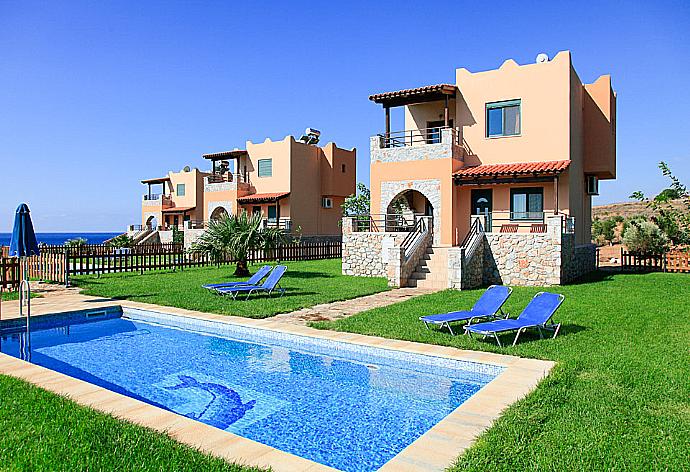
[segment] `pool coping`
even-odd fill
[[[477,351],[335,331],[321,330],[274,319],[255,319],[198,312],[184,309],[132,302],[113,300],[110,305],[225,323],[327,340],[466,361],[492,364],[502,366],[505,370],[438,423],[382,466],[380,470],[420,472],[445,470],[497,419],[506,408],[532,391],[554,366],[556,362]],[[263,468],[269,467],[278,472],[317,471],[336,470],[327,466],[214,427],[189,418],[46,368],[0,353],[0,373],[21,379],[52,392],[66,397],[77,403],[165,434],[182,443],[234,463]],[[63,309],[50,314],[73,310]]]

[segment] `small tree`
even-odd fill
[[[656,224],[648,221],[633,220],[629,222],[623,236],[623,242],[629,251],[636,254],[660,254],[665,252],[668,247],[668,238],[660,229]]]
[[[249,252],[260,249],[267,250],[273,249],[286,242],[287,238],[284,232],[278,228],[264,228],[262,214],[250,214],[244,210],[239,215],[227,215],[217,220],[211,220],[207,229],[192,246],[192,251],[200,251],[209,252],[213,260],[220,262],[228,255],[236,261],[236,269],[233,275],[240,276],[249,276],[248,264]]]
[[[664,189],[661,193],[651,200],[641,191],[634,192],[630,197],[647,204],[654,213],[653,219],[674,244],[690,244],[690,194],[686,186],[682,184],[678,178],[674,176],[672,172],[666,163],[662,161],[659,165],[663,175],[671,180],[671,184],[670,188]]]
[[[173,226],[172,229],[172,240],[174,244],[184,244],[184,234],[183,232],[179,230],[177,226]]]
[[[357,184],[357,192],[345,198],[344,202],[341,206],[343,212],[343,216],[359,216],[364,215],[369,216],[370,212],[370,201],[371,197],[370,190],[361,182]]]

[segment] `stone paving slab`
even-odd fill
[[[415,288],[399,288],[353,299],[323,304],[316,305],[310,308],[306,308],[289,313],[275,315],[274,319],[304,324],[314,321],[331,321],[348,317],[363,311],[386,306],[408,300],[410,298],[435,292],[438,290],[413,287]]]

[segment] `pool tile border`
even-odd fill
[[[380,470],[420,472],[444,470],[475,441],[476,437],[489,428],[506,408],[532,391],[554,366],[554,362],[405,341],[348,333],[320,330],[273,319],[259,320],[197,312],[171,307],[165,307],[133,302],[119,301],[112,304],[129,309],[138,309],[245,327],[265,329],[281,333],[424,355],[465,362],[494,364],[503,368],[502,373],[383,466]],[[19,378],[52,392],[65,396],[77,403],[168,435],[179,442],[238,464],[257,467],[269,467],[278,472],[322,471],[335,470],[326,466],[196,421],[186,417],[25,361],[0,353],[0,373]],[[63,311],[72,310],[65,306]]]

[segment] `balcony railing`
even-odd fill
[[[143,197],[143,203],[147,205],[162,205],[163,207],[167,207],[172,206],[172,197],[168,194],[144,194]]]
[[[435,127],[431,128],[416,129],[397,131],[379,135],[382,141],[383,148],[389,148],[415,146],[430,144],[436,144],[448,142],[457,145],[462,145],[462,140],[460,128],[448,127]]]
[[[236,183],[237,184],[251,184],[250,180],[248,176],[245,178],[244,174],[238,173],[228,173],[214,173],[210,175],[205,178],[205,182],[208,184]]]
[[[264,219],[263,224],[264,228],[278,228],[284,230],[282,231],[291,232],[293,227],[291,219],[285,218],[281,218],[279,219]]]
[[[575,222],[574,217],[563,214],[557,214],[553,212],[519,212],[500,211],[471,216],[473,219],[478,218],[486,233],[546,233],[548,230],[548,218],[554,216],[560,216],[561,233],[566,234],[571,234],[575,232]]]
[[[359,215],[353,216],[353,226],[352,231],[357,232],[412,232],[419,218],[415,214],[410,217],[400,214],[368,214],[366,215]]]

